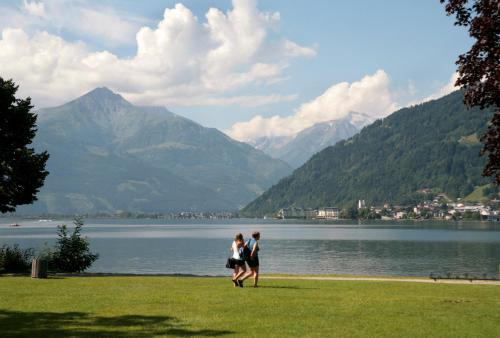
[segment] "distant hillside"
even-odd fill
[[[265,137],[258,139],[252,143],[256,148],[263,151],[267,154],[274,158],[283,160],[295,168],[299,167],[307,161],[311,156],[329,146],[333,145],[339,141],[349,138],[361,130],[362,127],[375,121],[370,117],[360,113],[352,112],[340,119],[319,123],[312,126],[301,131],[295,135],[286,137]]]
[[[293,205],[307,207],[332,206],[344,207],[352,205],[359,199],[364,199],[369,205],[380,205],[385,202],[404,204],[421,199],[420,189],[429,189],[445,193],[452,198],[469,195],[476,186],[481,186],[489,181],[480,175],[486,159],[479,156],[481,145],[478,138],[483,134],[492,112],[477,109],[467,110],[462,102],[463,92],[457,91],[440,99],[412,107],[399,110],[383,120],[378,120],[350,139],[327,148],[314,156],[290,176],[285,178],[243,209],[244,213],[252,215],[262,215],[274,212],[282,207]]]
[[[49,175],[39,195],[39,201],[33,205],[19,208],[19,213],[75,213],[114,212],[119,210],[151,212],[236,210],[253,199],[278,180],[291,172],[291,168],[283,162],[272,158],[244,143],[234,141],[216,129],[207,128],[160,107],[139,107],[131,104],[106,88],[98,88],[73,101],[56,108],[43,109],[39,112],[38,131],[35,141],[36,149],[47,149],[50,154],[48,165]]]

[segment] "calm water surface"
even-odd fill
[[[227,275],[229,271],[224,266],[234,234],[241,231],[247,237],[254,229],[262,232],[260,257],[262,273],[378,275],[388,275],[427,276],[431,273],[442,274],[450,273],[455,274],[497,277],[500,261],[500,226],[492,223],[386,223],[364,224],[353,223],[311,224],[233,220],[229,221],[191,221],[168,223],[164,220],[88,220],[84,228],[84,234],[89,238],[92,250],[101,255],[89,271],[95,272],[191,274],[202,275]],[[56,224],[65,223],[69,225],[72,221],[44,222],[16,220],[23,226],[14,228],[8,226],[14,220],[0,219],[0,245],[17,243],[22,247],[42,248],[56,241]]]

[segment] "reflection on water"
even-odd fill
[[[487,224],[478,229],[472,226],[458,226],[452,223],[438,224],[340,224],[258,223],[240,222],[240,224],[215,222],[202,224],[160,224],[153,221],[148,224],[119,223],[105,224],[101,221],[88,221],[83,231],[91,240],[92,249],[101,255],[90,271],[98,272],[145,273],[179,273],[205,275],[221,275],[229,273],[224,267],[233,235],[240,231],[247,235],[254,230],[260,230],[263,234],[261,244],[261,270],[266,273],[328,274],[427,276],[431,273],[444,273],[496,276],[500,260],[500,232],[495,225]],[[19,228],[9,228],[0,224],[0,243],[18,243],[23,247],[41,247],[46,243],[50,246],[55,240],[55,223],[39,225],[35,221]]]

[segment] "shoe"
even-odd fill
[[[252,286],[255,288],[259,288],[259,286],[257,285]]]
[[[238,281],[234,279],[232,279],[233,285],[234,287],[238,287],[239,285],[239,281]]]
[[[239,287],[243,288],[243,281],[242,280],[238,280],[237,283]]]

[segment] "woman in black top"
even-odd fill
[[[258,241],[260,240],[260,232],[254,232],[251,239],[245,244],[246,248],[246,252],[245,259],[250,269],[250,272],[243,276],[238,282],[241,287],[244,280],[253,275],[254,282],[253,286],[258,288],[259,263],[259,259],[258,255],[259,249]]]

